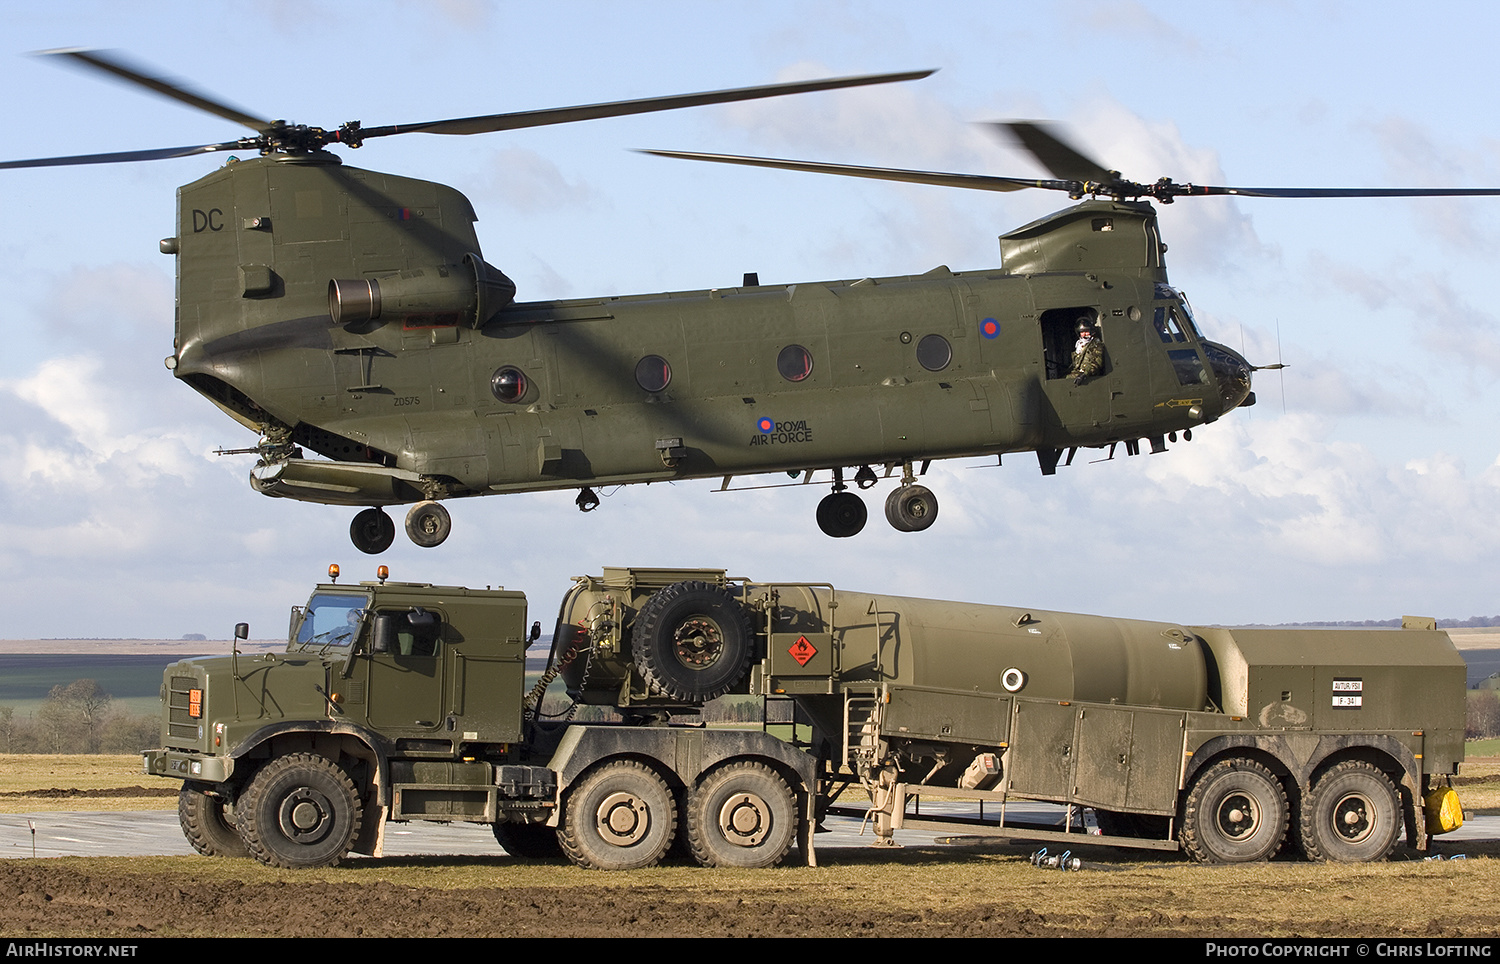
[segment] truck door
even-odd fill
[[[369,722],[374,727],[396,736],[434,735],[443,731],[444,660],[442,651],[446,620],[441,612],[430,607],[376,609],[374,646],[367,660],[367,705]]]

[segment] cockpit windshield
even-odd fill
[[[293,635],[288,650],[349,649],[358,639],[364,624],[369,602],[368,595],[360,593],[331,593],[322,592],[314,594],[305,607],[293,611]]]
[[[1160,302],[1167,302],[1155,306],[1152,320],[1156,334],[1163,343],[1185,343],[1189,341],[1187,333],[1191,333],[1195,340],[1202,341],[1203,337],[1197,326],[1187,299],[1183,293],[1167,285],[1158,283],[1155,287],[1155,297]]]
[[[1178,290],[1177,294],[1180,300],[1180,309],[1185,319],[1188,326],[1200,342],[1204,340],[1201,331],[1198,327],[1186,294]]]

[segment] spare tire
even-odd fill
[[[705,702],[724,694],[744,679],[751,660],[752,627],[741,605],[728,590],[704,582],[693,581],[671,584],[651,596],[639,610],[632,633],[632,654],[636,669],[654,692],[684,702]]]

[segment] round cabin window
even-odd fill
[[[492,377],[491,383],[492,391],[496,398],[502,402],[513,403],[520,401],[526,394],[528,383],[525,375],[517,368],[506,366],[497,370]]]
[[[783,378],[794,383],[803,381],[812,373],[813,361],[810,352],[800,345],[788,345],[782,349],[777,358],[778,371]]]
[[[923,337],[918,343],[916,353],[918,362],[927,370],[934,372],[942,371],[950,364],[952,357],[952,352],[950,344],[943,336],[936,334],[930,334]]]
[[[647,355],[638,362],[635,371],[636,382],[644,391],[652,393],[663,391],[671,381],[671,369],[669,363],[659,355]]]

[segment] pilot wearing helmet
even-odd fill
[[[1066,376],[1072,378],[1075,385],[1082,385],[1085,379],[1102,374],[1104,366],[1103,346],[1092,324],[1087,319],[1080,319],[1076,326],[1077,335],[1070,368]]]

